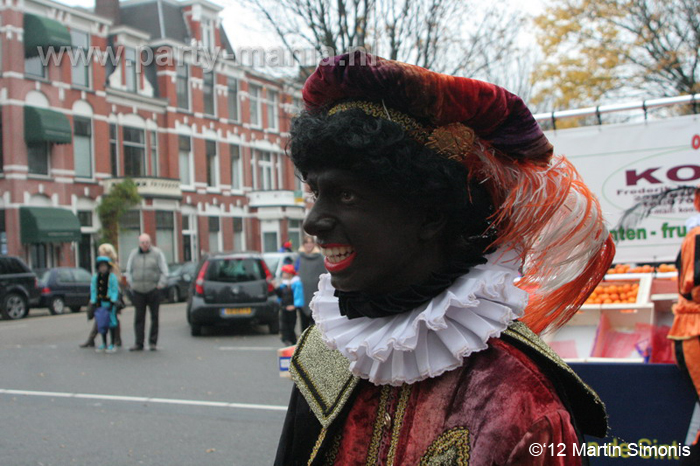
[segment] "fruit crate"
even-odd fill
[[[615,274],[607,276],[599,285],[593,299],[589,299],[588,304],[584,304],[569,322],[555,333],[545,339],[564,359],[574,361],[597,359],[600,355],[604,339],[609,338],[610,332],[617,332],[627,343],[627,347],[651,339],[655,319],[654,306],[650,299],[652,275],[647,273],[641,274]],[[615,358],[633,362],[643,362],[643,357],[633,350],[622,355],[618,354]],[[605,295],[609,295],[596,303],[596,296]]]

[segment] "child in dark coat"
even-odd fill
[[[112,353],[116,351],[114,346],[115,340],[115,328],[117,327],[116,304],[119,298],[119,287],[118,280],[115,274],[111,272],[110,258],[104,256],[99,256],[96,261],[97,272],[93,275],[91,283],[91,290],[90,305],[95,307],[95,318],[97,323],[98,331],[102,337],[102,343],[95,351],[102,352],[106,351]],[[111,342],[108,347],[107,334],[109,330]]]
[[[295,331],[297,311],[301,309],[304,305],[304,293],[302,283],[295,270],[293,265],[289,264],[282,267],[282,283],[276,290],[281,305],[280,316],[281,339],[285,345],[290,346],[296,344],[297,338]]]

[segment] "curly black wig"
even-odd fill
[[[330,168],[347,170],[390,192],[399,193],[401,198],[419,208],[443,214],[447,220],[443,241],[463,258],[478,256],[483,257],[484,252],[493,239],[488,219],[494,211],[486,190],[478,183],[468,183],[468,169],[459,162],[443,157],[409,137],[400,125],[391,121],[370,116],[357,108],[333,114],[304,112],[293,120],[288,152],[296,168],[304,180],[310,171]]]

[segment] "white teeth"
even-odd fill
[[[330,263],[337,263],[343,260],[355,251],[350,247],[342,246],[340,247],[326,248],[320,247],[321,253],[327,258]]]

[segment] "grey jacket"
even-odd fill
[[[141,293],[147,293],[159,287],[163,287],[167,284],[168,270],[167,263],[164,255],[158,248],[151,246],[148,252],[142,253],[138,247],[131,252],[128,259],[125,272],[128,284],[132,290]]]
[[[305,304],[301,311],[306,315],[311,315],[309,304],[315,293],[318,289],[319,276],[327,272],[324,263],[324,256],[319,253],[308,254],[304,252],[300,252],[298,260],[298,275],[302,282],[305,296]]]

